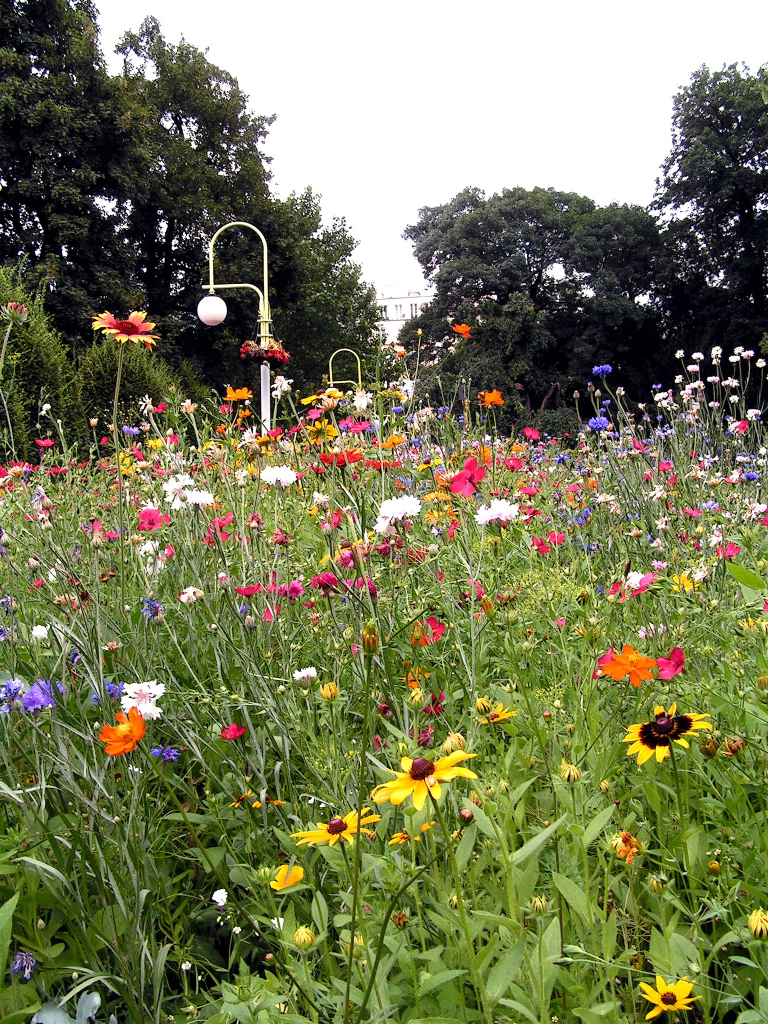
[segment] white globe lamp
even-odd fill
[[[214,294],[210,294],[203,297],[200,301],[197,308],[197,313],[200,320],[205,324],[211,326],[215,326],[223,322],[227,314],[227,307],[225,301],[219,296]]]

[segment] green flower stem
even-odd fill
[[[363,726],[359,753],[360,757],[358,777],[357,811],[359,828],[365,794],[368,740],[370,720],[370,699],[373,664],[373,658],[366,656],[363,692]],[[350,1015],[349,1000],[351,987],[355,929],[358,905],[361,850],[361,837],[358,830],[352,874],[353,894],[350,927],[350,949],[348,958],[345,991],[344,1024],[348,1024]]]
[[[493,1018],[486,990],[481,976],[475,966],[475,951],[465,907],[461,892],[461,876],[453,847],[453,841],[447,826],[438,801],[430,792],[430,798],[437,818],[442,830],[453,873],[454,883],[460,918],[469,957],[470,972],[478,1000],[479,1005],[488,1024],[493,1024]]]
[[[119,349],[117,374],[113,402],[112,422],[113,442],[115,452],[118,490],[118,504],[119,544],[121,609],[125,608],[125,544],[124,531],[122,467],[121,463],[119,437],[117,426],[118,403],[125,347],[121,345]]]

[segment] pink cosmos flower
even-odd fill
[[[531,427],[524,427],[523,433],[525,437],[531,440],[539,440],[541,435],[539,431]]]
[[[415,623],[412,641],[415,645],[423,646],[434,643],[440,639],[445,631],[445,624],[441,623],[434,617],[429,617],[425,622],[419,622]]]
[[[656,659],[659,670],[658,675],[658,679],[668,679],[682,672],[685,662],[685,657],[684,653],[680,647],[676,647],[669,651],[669,658],[660,657]]]

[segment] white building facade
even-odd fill
[[[377,292],[377,301],[381,314],[380,327],[386,337],[386,344],[396,344],[398,334],[405,321],[417,317],[434,297],[434,291],[426,290],[389,289]]]

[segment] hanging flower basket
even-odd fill
[[[280,342],[275,339],[271,339],[264,344],[253,340],[246,340],[240,348],[241,359],[257,359],[268,362],[273,369],[286,365],[290,358],[289,353]]]

